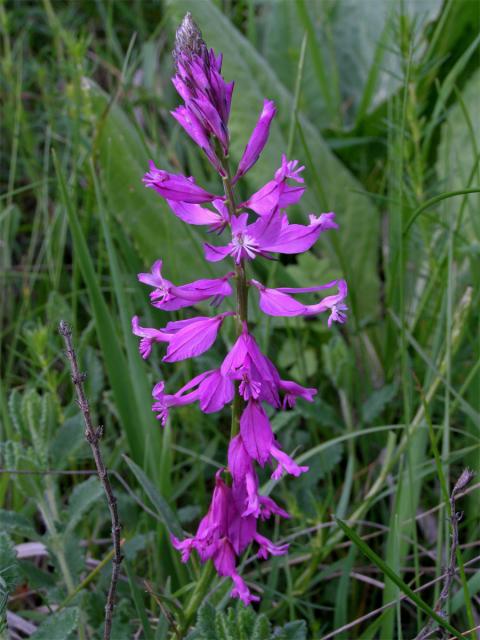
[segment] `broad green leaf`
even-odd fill
[[[260,614],[256,619],[252,633],[251,640],[269,640],[271,633],[271,626],[270,622],[265,614]]]
[[[99,480],[95,475],[85,481],[77,485],[74,489],[69,500],[68,510],[66,516],[66,530],[71,531],[91,508],[100,500],[103,494],[103,489]]]
[[[478,109],[480,98],[480,71],[476,71],[465,87],[459,99],[449,111],[445,122],[441,128],[441,139],[438,151],[436,169],[444,191],[452,191],[466,189],[480,184],[480,142],[480,120],[478,116]],[[473,194],[467,196],[466,211],[464,215],[462,229],[463,234],[480,241],[480,220],[478,214],[480,199],[480,194]],[[452,203],[447,203],[444,208],[450,221],[451,215],[450,207],[459,207],[460,198]]]
[[[365,423],[370,424],[377,418],[388,404],[388,403],[392,401],[397,392],[397,386],[394,384],[384,386],[380,389],[373,392],[362,405],[361,413],[362,419]]]
[[[354,0],[336,0],[330,3],[319,0],[309,0],[298,3],[287,0],[268,0],[263,11],[264,35],[262,51],[281,81],[288,89],[293,90],[298,53],[304,31],[308,32],[310,41],[304,72],[302,110],[322,128],[335,124],[348,127],[391,96],[401,85],[401,60],[392,47],[398,25],[398,4],[393,0],[369,0],[365,3]],[[423,0],[403,3],[404,10],[416,24],[416,32],[422,35],[422,29],[437,17],[442,6],[442,0]],[[426,38],[420,37],[413,55],[417,60],[424,53]],[[324,71],[320,72],[314,58],[320,50]],[[325,96],[329,91],[334,108],[333,114],[327,107]],[[300,9],[303,3],[306,9],[305,17]],[[329,85],[321,81],[323,74]]]
[[[82,446],[87,450],[87,444],[85,439],[83,418],[80,412],[66,419],[50,441],[49,457],[55,468],[65,468],[69,464],[71,457],[80,455],[78,451]],[[88,456],[92,455],[88,446]]]
[[[142,469],[124,454],[123,458],[137,479],[142,488],[154,506],[162,520],[167,530],[172,534],[178,537],[183,537],[182,528],[176,516],[171,508],[164,498],[160,494]]]
[[[198,612],[197,623],[197,628],[201,638],[214,638],[216,634],[215,629],[215,619],[216,613],[214,607],[208,602],[204,602],[200,608]]]
[[[36,534],[32,522],[27,517],[20,513],[3,509],[0,509],[0,530],[12,535],[22,536],[31,539],[35,538]]]
[[[151,385],[147,379],[145,366],[138,352],[138,339],[132,335],[131,320],[135,313],[130,300],[126,293],[118,256],[111,234],[112,223],[108,220],[102,197],[98,180],[92,167],[92,173],[101,223],[105,240],[114,290],[121,323],[124,344],[126,349],[128,366],[133,391],[135,395],[139,409],[138,419],[145,427],[145,450],[148,457],[149,469],[158,470],[157,461],[162,455],[162,444],[161,435],[151,410]]]
[[[162,257],[165,267],[165,276],[180,283],[200,277],[203,272],[205,278],[212,269],[204,260],[199,232],[176,218],[169,208],[164,199],[151,189],[147,189],[142,182],[142,177],[148,169],[148,163],[151,158],[159,168],[170,169],[162,150],[156,150],[150,157],[137,131],[126,115],[117,104],[113,104],[106,113],[98,137],[99,162],[102,172],[102,184],[105,190],[105,196],[110,209],[119,223],[126,229],[145,265],[149,267],[154,260]],[[110,98],[90,80],[84,87],[90,96],[93,110],[97,117],[105,113]],[[135,274],[132,274],[132,283],[135,283]]]
[[[58,613],[48,616],[46,620],[41,624],[35,633],[31,636],[32,640],[67,640],[73,632],[77,629],[79,616],[79,610],[73,607],[64,609]]]

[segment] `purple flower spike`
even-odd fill
[[[232,434],[228,448],[228,468],[217,471],[210,506],[198,525],[195,535],[182,540],[172,536],[172,543],[185,563],[195,551],[202,563],[211,560],[219,576],[231,578],[233,584],[231,597],[240,599],[246,605],[259,600],[237,571],[242,554],[253,545],[257,545],[257,556],[262,559],[287,553],[289,544],[275,544],[259,531],[264,521],[274,516],[288,519],[290,515],[271,498],[260,494],[257,467],[273,466],[271,477],[277,481],[285,474],[297,477],[309,470],[283,451],[273,432],[264,402],[276,411],[293,409],[299,399],[313,403],[317,389],[305,387],[292,380],[283,380],[272,361],[262,353],[249,327],[247,305],[249,285],[258,291],[260,311],[271,316],[309,316],[329,312],[328,325],[346,322],[347,285],[343,279],[323,285],[300,288],[271,288],[248,278],[249,261],[260,258],[274,259],[276,254],[298,254],[309,250],[324,231],[338,228],[333,212],[309,216],[308,224],[291,224],[286,209],[298,203],[304,192],[303,166],[282,154],[281,165],[267,183],[242,203],[238,203],[235,185],[256,163],[265,147],[276,108],[272,101],[264,100],[263,108],[232,180],[228,167],[230,132],[228,126],[234,84],[226,82],[222,76],[222,56],[208,49],[192,16],[188,13],[177,31],[174,55],[176,73],[172,81],[184,103],[171,112],[174,118],[206,155],[223,186],[223,196],[214,195],[196,184],[194,178],[162,171],[152,162],[142,181],[165,198],[174,215],[187,224],[198,226],[219,235],[228,228],[228,236],[223,245],[204,244],[205,258],[209,263],[231,258],[235,269],[220,277],[203,278],[177,286],[162,276],[162,260],[155,261],[150,272],[138,274],[139,281],[151,287],[150,298],[152,305],[164,311],[177,311],[208,301],[214,308],[231,295],[234,281],[236,292],[235,309],[212,316],[189,317],[170,322],[162,329],[141,327],[136,316],[132,320],[132,332],[140,338],[140,352],[143,358],[149,357],[155,342],[166,342],[165,362],[175,362],[202,355],[212,346],[226,316],[236,316],[236,340],[220,365],[197,374],[174,393],[167,393],[163,379],[154,386],[152,409],[164,427],[172,408],[196,404],[204,414],[221,411],[227,405],[232,405]],[[306,304],[296,298],[297,294],[315,294],[334,287],[338,290],[313,304]]]
[[[257,161],[268,139],[271,122],[276,112],[276,108],[274,102],[270,100],[264,100],[263,109],[248,142],[238,167],[237,172],[233,180],[233,184],[241,177],[246,174]]]
[[[173,174],[157,168],[152,160],[149,164],[150,170],[144,176],[143,181],[146,186],[153,189],[163,197],[170,200],[191,203],[201,203],[210,202],[217,198],[216,196],[206,191],[197,185],[193,178],[188,178],[182,175]]]

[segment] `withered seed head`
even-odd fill
[[[197,25],[194,21],[190,12],[187,12],[176,32],[175,45],[172,54],[175,61],[182,55],[191,56],[194,54],[202,56],[206,53],[206,45],[202,37],[202,33]]]
[[[453,495],[460,491],[469,484],[475,475],[470,469],[466,468],[462,473],[455,485],[453,491]]]

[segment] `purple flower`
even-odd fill
[[[254,601],[259,601],[258,597],[252,595],[245,582],[238,573],[236,567],[236,556],[256,538],[256,520],[251,518],[240,518],[231,495],[231,490],[222,479],[220,470],[216,475],[216,483],[209,510],[200,523],[195,536],[182,541],[171,535],[172,545],[181,552],[182,561],[187,562],[192,551],[196,550],[202,562],[212,558],[215,567],[219,575],[232,578],[234,585],[231,595],[239,598],[247,605]],[[270,541],[260,536],[259,541],[262,551],[269,550]]]
[[[181,540],[172,536],[173,546],[180,551],[183,563],[196,551],[201,562],[212,561],[219,575],[231,578],[233,585],[231,596],[241,599],[246,605],[257,600],[237,570],[238,559],[254,542],[259,558],[283,555],[288,551],[288,544],[276,545],[257,530],[263,521],[273,516],[289,518],[289,514],[269,497],[260,495],[256,464],[274,466],[271,477],[277,481],[285,472],[296,477],[308,470],[284,452],[276,439],[263,404],[286,410],[295,407],[298,397],[312,403],[317,390],[281,378],[274,364],[261,351],[249,328],[245,302],[250,285],[258,290],[260,311],[272,316],[308,316],[329,311],[328,324],[346,321],[347,284],[342,280],[307,288],[269,288],[255,280],[246,281],[247,262],[260,257],[273,259],[275,254],[295,254],[308,251],[323,231],[338,228],[333,212],[309,216],[308,224],[291,224],[285,209],[298,203],[304,192],[303,168],[297,160],[289,161],[283,153],[281,164],[270,181],[239,205],[234,195],[235,183],[253,167],[265,147],[276,108],[272,101],[266,100],[232,180],[228,168],[230,133],[228,128],[233,86],[221,77],[222,57],[208,49],[191,15],[187,14],[177,32],[174,56],[177,75],[171,80],[184,102],[172,112],[173,117],[204,152],[223,183],[224,196],[220,197],[206,191],[191,178],[158,169],[152,161],[143,179],[146,186],[154,189],[164,198],[175,215],[187,224],[205,226],[209,232],[222,233],[228,226],[231,236],[222,246],[204,245],[205,259],[214,263],[231,256],[236,268],[224,276],[198,280],[177,286],[162,276],[162,260],[155,261],[150,273],[140,273],[137,279],[153,288],[150,294],[151,304],[164,311],[175,311],[209,300],[213,308],[232,294],[231,279],[235,277],[237,293],[237,313],[229,311],[213,316],[199,316],[170,322],[162,329],[140,327],[137,316],[132,319],[132,332],[140,338],[140,354],[145,358],[149,357],[154,342],[165,342],[167,346],[163,362],[174,362],[201,355],[213,345],[226,316],[237,316],[237,339],[219,367],[198,374],[174,393],[166,393],[163,379],[154,386],[152,408],[162,425],[166,424],[170,409],[197,403],[203,413],[217,412],[232,402],[233,433],[228,449],[228,468],[217,471],[211,503],[194,536]],[[336,286],[339,291],[313,304],[304,304],[295,298],[296,294],[315,293]]]
[[[213,211],[197,204],[193,204],[186,202],[167,200],[170,207],[176,216],[185,222],[192,225],[208,226],[210,231],[214,231],[219,233],[229,224],[230,218],[227,208],[223,200],[216,198],[211,202],[217,211]]]
[[[172,81],[179,94],[183,98],[185,105],[177,108],[172,114],[192,138],[203,150],[220,175],[225,175],[225,170],[216,153],[214,139],[220,143],[224,155],[228,156],[229,140],[228,124],[233,88],[233,83],[226,83],[221,74],[222,56],[216,57],[213,50],[208,51],[197,27],[191,21],[181,41],[177,41],[174,55],[177,72]],[[196,28],[195,46],[191,46],[191,36]],[[189,46],[184,46],[187,41]]]
[[[268,555],[277,556],[283,555],[287,553],[290,544],[276,545],[269,540],[265,537],[261,535],[257,532],[255,535],[255,542],[259,545],[259,549],[257,553],[258,558],[267,559]]]
[[[275,209],[267,216],[261,217],[252,224],[248,224],[248,214],[242,214],[231,220],[232,238],[231,242],[225,246],[214,246],[207,243],[204,245],[205,257],[208,261],[217,262],[230,255],[238,265],[243,260],[251,260],[259,255],[269,258],[271,253],[297,254],[309,250],[323,231],[339,227],[334,221],[335,213],[329,213],[321,214],[318,218],[313,215],[309,217],[309,225],[290,224],[286,216]]]
[[[204,372],[195,377],[174,394],[166,394],[164,381],[160,381],[154,388],[152,394],[156,401],[152,406],[152,410],[157,413],[157,417],[164,427],[171,407],[182,406],[198,401],[201,411],[208,414],[219,411],[233,400],[235,388],[232,381],[228,378],[222,376],[219,369]]]
[[[138,280],[143,283],[155,288],[150,294],[151,301],[154,306],[165,311],[171,311],[194,305],[199,302],[212,298],[212,305],[217,306],[222,302],[224,298],[232,294],[232,289],[228,281],[235,273],[231,271],[221,278],[209,279],[202,279],[180,286],[176,286],[162,276],[162,261],[158,260],[152,266],[151,273],[142,273],[138,274]]]
[[[134,316],[132,319],[132,331],[134,335],[141,337],[139,348],[140,353],[143,359],[147,359],[151,353],[153,342],[169,342],[170,338],[170,335],[161,330],[150,328],[145,328],[140,326],[138,317]]]
[[[228,453],[228,467],[233,479],[233,490],[234,496],[240,504],[239,510],[242,517],[250,515],[257,517],[261,515],[260,497],[258,494],[258,480],[257,475],[254,469],[253,461],[247,452],[243,444],[242,437],[238,435],[230,441]]]
[[[275,459],[279,463],[271,477],[278,480],[285,472],[293,476],[297,476],[304,472],[308,471],[308,467],[301,467],[296,464],[295,461],[282,451],[275,440],[271,426],[267,416],[261,405],[255,401],[249,401],[244,410],[240,422],[240,431],[243,443],[248,455],[254,459],[262,466],[271,458]]]
[[[227,127],[229,116],[234,83],[227,83],[221,75],[222,59],[221,53],[217,58],[213,50],[207,51],[205,46],[203,51],[188,52],[184,49],[175,56],[177,72],[172,81],[188,109],[194,111],[205,129],[210,134],[218,138],[222,145],[224,153],[228,154],[228,132]]]
[[[325,285],[321,285],[316,287],[298,288],[280,288],[276,289],[268,288],[257,281],[252,279],[250,282],[259,292],[259,296],[260,300],[259,305],[261,309],[265,314],[273,316],[309,316],[318,314],[327,311],[331,311],[328,323],[329,328],[333,322],[345,323],[347,314],[343,313],[349,308],[343,302],[347,295],[348,291],[346,281],[342,280],[337,281],[333,281]],[[310,293],[334,287],[332,286],[337,286],[338,290],[337,294],[326,297],[318,303],[309,305],[305,305],[299,302],[289,295],[291,293]]]
[[[305,191],[305,187],[301,186],[290,186],[286,180],[290,179],[298,183],[303,183],[304,179],[299,174],[304,170],[303,166],[297,168],[298,161],[294,160],[289,162],[284,153],[282,156],[282,166],[276,171],[274,179],[264,185],[260,190],[255,193],[246,201],[241,206],[252,210],[261,215],[269,215],[274,208],[283,209],[298,202]]]
[[[199,356],[210,348],[215,341],[221,325],[225,317],[236,315],[234,312],[229,311],[212,317],[204,317],[200,316],[185,320],[171,322],[166,325],[165,331],[173,334],[168,342],[168,346],[166,354],[163,358],[163,362],[174,362],[188,358]]]
[[[317,393],[317,389],[313,388],[306,388],[293,381],[280,380],[279,387],[284,393],[283,405],[283,409],[295,407],[297,398],[300,397],[309,402],[313,402],[314,397]]]
[[[276,108],[274,102],[270,100],[264,100],[263,108],[255,127],[247,144],[240,162],[235,176],[232,183],[234,183],[241,177],[249,171],[249,170],[257,161],[266,144],[269,134],[271,122],[276,112]]]
[[[286,519],[290,519],[290,514],[278,506],[274,501],[274,500],[267,496],[261,496],[259,497],[261,513],[260,511],[260,518],[263,520],[269,519],[273,515],[277,515]]]
[[[208,192],[203,189],[196,184],[193,178],[188,178],[182,175],[174,174],[168,172],[157,168],[152,160],[149,164],[150,170],[144,176],[143,181],[146,186],[153,189],[167,200],[178,201],[189,203],[201,203],[210,202],[217,198],[215,195]]]
[[[254,459],[263,467],[270,457],[270,452],[274,439],[273,432],[267,416],[261,405],[256,401],[250,400],[247,404],[242,414],[240,422],[240,432],[244,446],[249,456]]]
[[[143,328],[139,324],[137,315],[132,320],[132,330],[134,334],[141,337],[140,346],[140,352],[143,358],[147,358],[150,354],[153,342],[168,342],[167,352],[163,359],[164,362],[173,362],[200,355],[209,349],[215,341],[220,327],[225,317],[235,315],[234,312],[228,311],[213,317],[200,316],[179,321],[169,322],[164,329]]]
[[[225,170],[222,165],[216,154],[212,143],[207,132],[193,111],[184,106],[180,106],[171,112],[171,114],[183,128],[186,132],[193,140],[204,152],[211,163],[220,175],[225,175]]]
[[[248,332],[248,328],[244,325],[243,331],[224,360],[221,366],[222,374],[234,380],[240,381],[239,392],[245,401],[252,399],[265,401],[275,407],[280,407],[278,392],[280,377],[274,365],[261,351],[253,336]]]

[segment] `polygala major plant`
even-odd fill
[[[233,294],[231,283],[235,282],[236,308],[211,316],[197,316],[170,322],[163,329],[143,328],[136,316],[132,321],[133,333],[140,337],[140,353],[144,359],[150,355],[154,342],[167,343],[164,362],[175,362],[200,355],[212,347],[223,322],[236,322],[237,340],[219,367],[196,376],[175,393],[166,393],[164,381],[157,382],[153,390],[153,409],[164,426],[171,408],[197,402],[204,413],[218,412],[226,405],[232,405],[232,423],[227,465],[216,473],[211,503],[194,536],[182,540],[172,537],[172,542],[185,563],[194,549],[203,563],[211,559],[219,575],[231,577],[233,584],[232,597],[238,597],[246,604],[257,600],[237,571],[238,559],[251,543],[257,545],[259,558],[288,553],[288,544],[276,545],[260,533],[262,522],[275,514],[286,519],[290,515],[269,497],[260,495],[256,466],[274,465],[272,478],[279,480],[285,472],[296,477],[307,471],[284,452],[274,435],[264,404],[284,410],[294,407],[298,397],[311,402],[317,390],[281,378],[274,364],[261,351],[251,331],[248,319],[248,288],[257,290],[261,312],[271,316],[306,316],[329,312],[328,324],[345,322],[347,286],[343,279],[314,287],[274,289],[247,277],[247,264],[258,257],[273,259],[274,254],[298,254],[310,249],[323,231],[338,228],[333,212],[310,216],[307,225],[290,223],[285,209],[301,200],[304,190],[303,167],[283,156],[273,178],[245,202],[236,203],[235,185],[254,166],[267,142],[270,126],[276,111],[274,102],[266,100],[236,171],[233,176],[229,164],[230,135],[228,125],[234,83],[225,81],[221,75],[222,57],[208,49],[191,15],[187,13],[177,32],[174,54],[176,73],[171,81],[185,103],[171,114],[203,151],[222,181],[224,195],[214,195],[196,184],[194,178],[167,172],[151,164],[142,181],[165,199],[175,215],[187,224],[205,226],[209,231],[230,236],[224,244],[204,244],[205,259],[214,263],[231,257],[233,268],[222,277],[202,280],[177,286],[163,277],[161,259],[155,262],[150,273],[139,274],[139,280],[153,288],[149,296],[154,307],[167,311],[175,311],[208,300],[214,309]],[[294,298],[292,294],[312,293],[336,287],[336,292],[317,303],[306,305]]]

